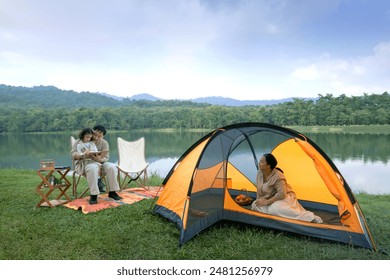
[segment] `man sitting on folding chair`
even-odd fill
[[[120,190],[117,179],[118,173],[116,165],[112,163],[108,162],[109,156],[109,143],[103,138],[106,133],[106,129],[102,125],[98,125],[93,128],[93,135],[91,135],[92,139],[100,153],[100,155],[89,151],[85,153],[81,153],[77,151],[77,146],[80,142],[80,139],[76,141],[72,148],[71,154],[72,158],[76,160],[76,164],[75,169],[77,173],[85,175],[87,179],[90,193],[90,197],[89,204],[97,204],[97,196],[100,194],[98,184],[98,179],[101,170],[108,181],[109,194],[107,196],[115,200],[119,200],[122,199],[116,192]]]

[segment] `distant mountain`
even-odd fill
[[[123,101],[124,98],[120,96],[117,96],[105,93],[95,93],[115,100],[122,101]]]
[[[246,106],[250,105],[254,106],[258,106],[273,105],[281,103],[293,101],[293,98],[289,98],[276,100],[240,100],[229,98],[213,96],[214,97],[204,97],[200,98],[192,99],[193,102],[202,103],[206,103],[214,105],[231,106]]]
[[[210,97],[204,97],[192,99],[188,100],[197,103],[204,103],[213,105],[226,106],[249,106],[247,105],[258,106],[273,105],[281,103],[293,101],[293,98],[278,99],[270,100],[238,100],[236,99],[217,96]],[[142,94],[138,94],[127,98],[130,100],[139,100],[158,101],[165,100],[146,93]],[[187,100],[180,100],[183,101],[189,101]]]
[[[295,98],[276,99],[268,100],[239,100],[231,98],[216,96],[212,96],[210,97],[204,97],[192,99],[188,100],[197,103],[204,103],[212,105],[227,106],[260,106],[273,105],[282,103],[287,102],[292,102]],[[163,100],[165,99],[157,98],[152,95],[144,93],[145,94],[138,94],[127,98],[130,100],[138,100],[159,101]],[[315,100],[317,98],[309,98]],[[310,100],[307,97],[305,100]],[[183,101],[189,101],[187,100],[180,100]]]
[[[70,90],[62,90],[54,86],[17,87],[0,84],[0,106],[15,107],[38,107],[53,108],[57,107],[70,108],[75,108],[116,107],[125,106],[139,100],[145,100],[149,102],[164,101],[169,101],[146,93],[139,94],[129,97],[120,97],[104,93],[78,92]],[[273,105],[286,102],[293,101],[293,98],[274,100],[240,100],[217,96],[205,97],[188,100],[174,100],[177,101],[189,102],[225,106],[249,106],[247,105],[258,106]]]
[[[155,97],[155,96],[145,93],[141,93],[143,94],[138,94],[128,98],[130,100],[145,100],[152,101],[163,100],[163,99]]]

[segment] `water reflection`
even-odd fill
[[[151,162],[148,169],[148,173],[152,173],[156,174],[161,177],[165,177],[166,176],[177,161],[178,160],[178,156],[177,158],[162,158]]]
[[[317,134],[307,134],[307,136],[326,152],[328,156],[334,160],[337,159],[344,162],[348,160],[353,159],[367,163],[380,161],[386,164],[390,161],[390,135],[360,134],[326,133],[319,133]]]
[[[354,192],[363,192],[373,194],[390,194],[389,173],[390,169],[388,165],[380,161],[374,162],[366,162],[361,160],[352,159],[344,161],[334,160],[333,161],[339,170]]]
[[[390,193],[390,168],[389,164],[390,158],[390,135],[355,134],[328,134],[307,134],[334,162],[354,192],[363,192],[378,194]],[[70,134],[46,134],[42,135],[28,134],[0,134],[0,168],[11,168],[38,169],[40,159],[51,158],[55,160],[58,165],[71,165],[70,154]],[[165,177],[178,158],[194,143],[207,133],[200,132],[124,132],[120,133],[109,133],[106,137],[110,145],[110,161],[116,162],[118,157],[116,140],[118,136],[131,141],[143,136],[146,141],[146,157],[150,165],[149,171]],[[267,153],[267,147],[263,147]]]

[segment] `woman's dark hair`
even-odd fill
[[[81,130],[79,134],[79,139],[81,140],[83,139],[85,135],[89,134],[93,135],[93,132],[91,128],[85,128]]]
[[[272,170],[276,167],[277,163],[277,161],[275,157],[270,153],[268,153],[263,155],[267,163],[268,164],[269,164]]]
[[[284,174],[283,170],[281,168],[277,167],[274,168],[280,171],[280,172]]]

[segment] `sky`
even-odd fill
[[[219,96],[245,100],[267,100],[293,97],[304,98],[327,94],[357,96],[364,94],[379,94],[390,91],[390,1],[383,0],[109,0],[0,0],[0,84],[29,87],[43,85],[52,85],[64,90],[98,92],[124,97],[145,93],[164,99],[191,99],[200,97]]]

